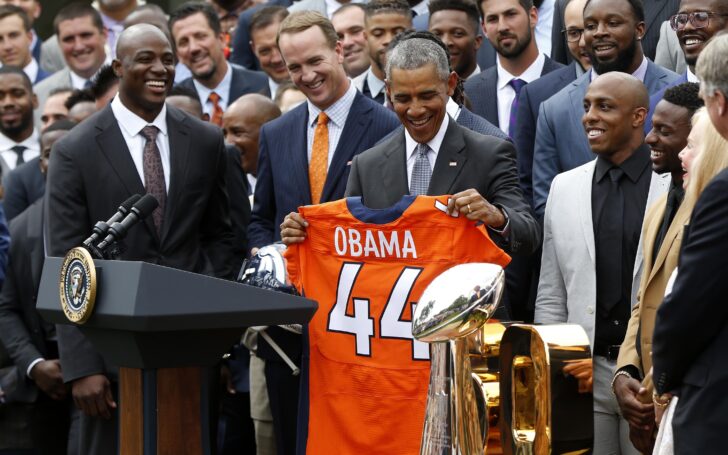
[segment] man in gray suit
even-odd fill
[[[89,5],[73,3],[60,10],[54,19],[54,29],[67,66],[43,80],[33,88],[38,98],[38,105],[43,107],[47,98],[53,90],[62,87],[70,87],[74,89],[81,89],[88,88],[91,84],[90,80],[107,60],[105,48],[107,34],[99,13]],[[36,109],[36,122],[40,122],[40,112]]]
[[[584,9],[584,40],[593,66],[591,70],[575,80],[542,104],[539,111],[534,152],[533,175],[534,208],[537,215],[542,217],[552,180],[559,173],[576,167],[592,159],[592,154],[581,124],[581,117],[583,113],[583,98],[591,81],[601,74],[616,71],[631,74],[644,83],[649,93],[653,94],[679,78],[677,74],[653,64],[643,53],[640,42],[645,32],[645,14],[640,2],[633,0],[590,0]]]
[[[546,207],[542,264],[535,311],[535,323],[575,323],[581,325],[589,337],[594,357],[593,370],[594,416],[594,454],[638,454],[630,442],[628,422],[621,416],[610,385],[614,372],[620,345],[625,335],[642,269],[642,255],[640,237],[645,208],[668,189],[669,175],[659,176],[651,171],[649,147],[644,142],[643,128],[649,105],[648,93],[643,84],[635,77],[619,72],[612,72],[601,76],[592,83],[583,101],[583,126],[596,159],[555,177]]]

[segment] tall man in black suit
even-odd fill
[[[723,360],[728,346],[728,307],[725,303],[728,287],[724,271],[728,269],[728,225],[725,221],[728,216],[728,170],[723,170],[706,187],[695,205],[689,227],[684,234],[677,276],[671,293],[667,296],[658,310],[653,338],[653,377],[657,395],[654,399],[659,406],[665,407],[668,392],[676,394],[679,398],[673,417],[674,451],[682,455],[722,453],[728,424],[728,396],[725,392],[728,381],[728,364]],[[701,81],[701,92],[713,125],[724,138],[728,138],[728,67],[725,63],[725,57],[728,53],[728,35],[717,35],[702,51],[697,63],[697,74]]]
[[[539,52],[534,34],[538,16],[538,11],[531,0],[480,0],[479,6],[483,20],[483,29],[488,39],[495,49],[498,55],[495,65],[472,77],[465,84],[466,95],[470,100],[474,112],[500,128],[512,137],[517,129],[510,125],[514,122],[518,106],[518,96],[523,86],[562,66]]]
[[[249,93],[260,93],[270,97],[270,91],[265,73],[250,70],[227,62],[224,52],[224,37],[218,16],[210,4],[202,2],[190,2],[182,5],[171,14],[170,27],[179,60],[191,70],[193,76],[180,82],[179,85],[190,88],[197,93],[203,106],[204,112],[210,115],[210,121],[218,126],[222,126],[222,115],[227,106],[243,95]]]
[[[171,45],[165,35],[155,26],[140,24],[126,29],[119,37],[113,68],[120,79],[118,95],[110,105],[86,120],[55,145],[52,155],[47,189],[48,251],[50,255],[61,256],[84,240],[96,221],[106,219],[114,213],[119,203],[134,194],[147,192],[155,196],[161,205],[153,214],[129,232],[121,259],[143,261],[220,277],[229,277],[232,273],[232,233],[225,185],[226,157],[221,131],[165,104],[165,97],[173,82],[175,61]],[[115,453],[117,432],[112,382],[116,368],[107,364],[75,326],[58,326],[60,358],[65,381],[70,384],[74,400],[82,412],[80,453]]]
[[[330,21],[316,11],[294,12],[282,22],[278,37],[278,44],[293,82],[308,97],[306,102],[267,124],[260,129],[257,177],[249,239],[251,247],[258,248],[280,239],[279,226],[287,214],[304,205],[335,200],[343,197],[352,157],[372,146],[398,126],[397,118],[386,108],[358,92],[346,75],[343,65],[343,47]],[[266,342],[259,339],[258,356],[266,361],[266,377],[279,454],[294,452],[299,379]],[[300,365],[301,353],[301,336],[276,328],[270,328],[266,331],[294,362]]]
[[[71,408],[63,380],[54,325],[43,321],[36,311],[36,297],[44,261],[43,228],[44,224],[43,199],[36,201],[10,224],[10,232],[12,239],[6,276],[0,295],[0,348],[5,347],[16,369],[17,387],[15,401],[7,404],[0,422],[0,454],[9,449],[35,449],[39,453],[54,455],[66,454]],[[67,133],[75,124],[68,120],[60,120],[44,131],[41,136],[41,151],[40,164],[36,163],[43,178],[47,172],[48,160],[52,145]]]

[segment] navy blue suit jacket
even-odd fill
[[[498,116],[497,91],[497,82],[498,78],[496,66],[492,66],[479,74],[468,79],[465,83],[465,91],[466,95],[471,101],[473,112],[487,120],[496,126],[500,127]],[[542,76],[562,67],[560,63],[556,62],[548,57],[546,57],[541,74]]]
[[[645,122],[645,134],[649,133],[652,128],[652,115],[654,112],[656,106],[663,97],[666,90],[682,83],[688,82],[687,76],[687,72],[685,72],[677,79],[673,82],[667,85],[661,89],[650,96],[649,114]]]
[[[48,72],[44,71],[39,65],[37,74],[36,79],[32,82],[33,84],[34,85],[40,82],[52,74]]]
[[[307,140],[308,110],[307,103],[303,103],[277,119],[267,123],[260,129],[257,177],[251,223],[248,234],[250,247],[261,247],[281,239],[279,226],[287,214],[297,210],[299,206],[312,204],[308,174]],[[357,92],[328,171],[320,202],[334,201],[343,197],[353,157],[372,147],[400,125],[396,116],[386,108]]]
[[[256,5],[244,11],[240,16],[233,36],[232,47],[232,53],[229,60],[230,62],[252,70],[260,70],[259,63],[250,46],[250,37],[249,28],[252,17],[256,12],[265,7],[278,5],[287,7],[292,4],[291,0],[271,0],[263,4]]]
[[[229,95],[227,103],[229,105],[243,95],[251,93],[258,93],[270,97],[270,90],[268,82],[268,78],[265,73],[258,71],[252,71],[237,65],[231,64],[232,70],[232,77]],[[178,85],[192,90],[199,96],[194,84],[192,77],[182,80]],[[207,100],[199,100],[204,104]]]
[[[518,155],[517,161],[520,185],[529,204],[533,207],[532,169],[536,129],[539,108],[542,102],[549,98],[576,79],[576,63],[573,62],[567,66],[556,70],[523,87],[520,94],[517,118],[517,129],[514,133],[514,138]]]
[[[21,165],[9,172],[4,181],[5,191],[3,202],[6,217],[8,222],[21,213],[36,201],[42,197],[45,191],[45,178],[40,169],[38,156]]]

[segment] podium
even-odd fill
[[[183,454],[206,455],[210,453],[210,433],[206,430],[210,416],[205,403],[207,372],[240,337],[245,327],[309,322],[317,308],[316,302],[300,297],[261,289],[234,282],[143,262],[95,260],[98,287],[93,315],[78,327],[109,363],[120,367],[119,378],[120,454],[125,455]],[[61,308],[59,282],[63,258],[49,257],[45,261],[38,296],[37,310],[46,321],[61,324],[71,324]]]

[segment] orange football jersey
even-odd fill
[[[349,198],[319,205],[299,208],[299,213],[309,222],[306,241],[288,248],[285,254],[290,278],[299,291],[318,302],[319,308],[309,325],[309,366],[307,455],[344,454],[418,454],[419,450],[429,378],[429,344],[413,340],[411,332],[412,309],[428,284],[439,274],[454,265],[470,262],[489,262],[505,266],[511,258],[492,242],[485,229],[462,216],[453,217],[446,213],[448,196],[405,196],[394,207],[374,211],[363,206],[360,198]]]

